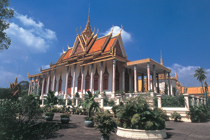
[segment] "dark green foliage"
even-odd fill
[[[58,99],[58,105],[63,105],[64,107],[65,103],[65,100],[63,99]]]
[[[173,94],[174,95],[176,95],[177,90],[176,87],[174,87],[172,88]]]
[[[166,121],[169,120],[165,110],[163,110],[159,108],[154,108],[154,110],[153,110],[157,117],[158,116],[159,116]]]
[[[208,106],[200,105],[202,106],[197,106],[191,107],[189,112],[188,113],[189,116],[192,122],[206,122],[207,120],[210,116],[210,108]]]
[[[72,115],[66,113],[59,116],[62,118],[68,118]]]
[[[144,129],[145,131],[146,127],[147,121],[149,121],[153,122],[153,126],[150,128],[153,130],[165,129],[165,120],[162,118],[161,113],[157,112],[159,111],[154,111],[149,108],[149,106],[146,101],[148,97],[143,95],[141,95],[127,101],[126,104],[126,105],[119,106],[116,110],[116,115],[119,121],[119,125],[120,127],[138,129]]]
[[[172,113],[171,114],[171,118],[174,119],[175,122],[180,121],[182,117],[181,116],[180,114],[175,111]]]
[[[20,100],[12,100],[10,99],[4,102],[3,103],[0,107],[0,139],[3,140],[28,140],[28,139],[32,140],[43,139],[48,137],[51,136],[54,131],[58,129],[57,125],[53,123],[44,123],[37,120],[36,117],[37,115],[41,115],[41,110],[39,106],[39,98],[33,95],[28,95],[30,96],[25,96]]]
[[[112,118],[112,114],[108,112],[103,112],[105,113],[96,113],[96,116],[94,118],[95,124],[96,122],[95,128],[99,130],[103,135],[109,136],[112,133],[110,132],[115,132],[115,130],[117,127],[116,121]]]
[[[12,93],[9,88],[0,88],[0,99],[11,99],[13,94]]]
[[[0,51],[4,49],[8,49],[9,45],[11,44],[11,40],[6,34],[5,30],[9,28],[9,24],[11,24],[7,21],[14,16],[14,10],[10,8],[8,8],[9,6],[9,0],[1,0],[0,3],[0,28],[1,26],[0,33]]]
[[[153,126],[154,128],[154,123],[151,121],[147,121],[145,125],[145,130],[154,130],[154,129]]]
[[[79,94],[80,93],[76,92],[75,97],[78,97],[79,99]]]
[[[105,97],[104,100],[104,106],[114,106],[115,103],[114,100],[109,100],[108,97]]]
[[[49,106],[55,105],[59,102],[57,102],[58,98],[56,96],[55,98],[54,91],[49,91],[48,95],[47,93],[46,104]]]
[[[185,100],[183,95],[182,94],[177,96],[171,97],[173,96],[162,97],[162,107],[185,107]]]
[[[194,77],[200,82],[201,82],[202,90],[203,94],[205,92],[203,86],[205,78],[206,80],[206,75],[204,74],[209,74],[204,70],[206,69],[204,69],[201,67],[196,70],[195,71]]]
[[[72,100],[70,99],[68,99],[68,105],[72,105]]]
[[[48,112],[44,114],[46,115],[44,116],[54,116],[54,113],[50,112]]]
[[[154,107],[158,107],[158,98],[156,97],[155,96],[153,100],[154,104]]]

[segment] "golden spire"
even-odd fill
[[[93,33],[92,32],[90,24],[90,3],[89,5],[88,16],[88,20],[86,26],[86,27],[83,32],[83,34],[84,34],[88,36],[89,36]]]
[[[175,77],[178,81],[177,71],[175,68]]]
[[[161,50],[160,52],[161,56],[160,60],[160,64],[163,65],[162,52]]]

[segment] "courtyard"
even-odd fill
[[[70,123],[68,124],[61,124],[60,121],[60,113],[56,113],[54,117],[54,122],[58,122],[60,126],[59,130],[55,132],[54,136],[49,139],[52,140],[99,140],[101,135],[101,133],[93,128],[88,128],[84,126],[84,115],[72,115],[70,119]],[[166,130],[168,137],[167,139],[172,140],[202,140],[209,140],[210,138],[210,132],[209,134],[210,126],[210,122],[202,123],[190,123],[182,122],[166,121]],[[113,133],[110,138],[112,140],[129,140],[129,139],[117,136],[117,135]]]

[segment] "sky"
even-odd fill
[[[67,50],[67,45],[72,47],[76,37],[76,27],[80,32],[80,26],[83,31],[87,22],[89,5],[90,3],[90,22],[92,30],[99,29],[98,37],[103,36],[110,31],[112,26],[115,27],[113,33],[116,34],[120,31],[121,25],[123,26],[122,36],[124,45],[128,60],[132,61],[142,59],[151,58],[160,63],[160,51],[162,51],[164,65],[172,70],[171,76],[175,76],[175,68],[177,71],[179,82],[184,86],[190,87],[195,86],[201,86],[200,82],[194,78],[194,71],[199,67],[204,68],[209,74],[207,74],[207,83],[210,84],[210,47],[210,0],[204,0],[200,1],[194,0],[178,0],[174,1],[164,0],[135,0],[131,1],[111,0],[102,1],[86,0],[71,1],[67,0],[57,1],[59,0],[38,0],[34,1],[24,0],[11,0],[9,6],[15,10],[15,15],[10,21],[10,27],[6,32],[11,39],[11,46],[6,50],[0,52],[0,87],[8,87],[10,83],[14,82],[15,78],[18,77],[18,81],[28,80],[27,74],[29,73],[30,75],[40,73],[40,67],[44,68],[49,68],[50,62],[56,63],[62,52],[62,49]]]

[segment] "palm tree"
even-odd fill
[[[204,93],[203,85],[205,78],[206,80],[206,75],[204,74],[209,74],[201,67],[196,70],[195,71],[194,77],[197,78],[198,81],[202,83],[201,84],[203,92]]]

